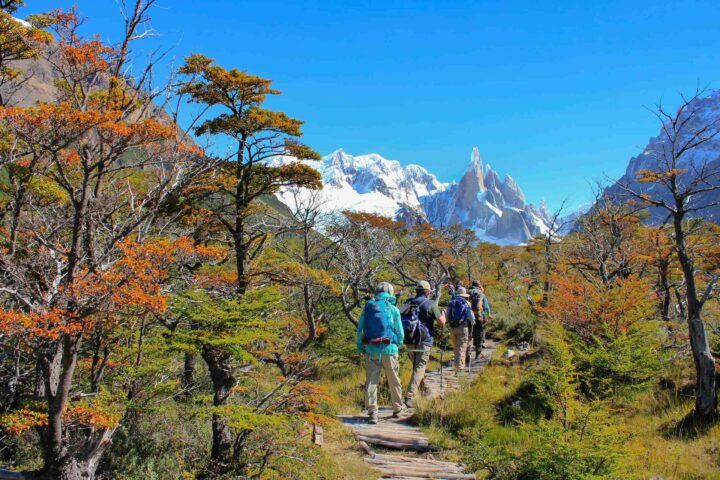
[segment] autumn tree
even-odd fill
[[[187,58],[180,72],[189,77],[181,90],[190,96],[191,101],[219,109],[222,113],[206,120],[196,130],[196,134],[226,137],[233,143],[229,153],[221,159],[220,167],[221,177],[217,187],[224,198],[213,212],[219,222],[225,226],[233,241],[238,278],[237,287],[239,295],[245,293],[250,283],[250,262],[258,256],[271,233],[261,228],[249,229],[258,198],[272,194],[282,187],[291,186],[320,187],[320,177],[317,171],[299,162],[277,165],[268,162],[276,157],[289,154],[299,160],[310,159],[319,160],[319,155],[297,139],[302,135],[300,128],[303,123],[283,113],[262,108],[267,96],[281,94],[278,90],[271,88],[271,81],[236,69],[228,70],[216,65],[207,57],[196,54]]]
[[[302,122],[283,113],[266,109],[263,105],[269,95],[278,95],[279,91],[271,87],[271,81],[236,69],[228,70],[217,65],[209,58],[197,54],[189,56],[179,72],[186,77],[180,91],[188,95],[191,101],[208,107],[213,116],[204,119],[195,130],[197,134],[220,138],[229,145],[229,153],[218,158],[215,185],[216,193],[210,200],[212,220],[223,226],[233,250],[235,266],[235,292],[238,302],[252,288],[253,262],[260,258],[272,235],[281,226],[268,220],[269,209],[263,207],[262,198],[273,194],[283,187],[296,186],[315,188],[320,187],[320,177],[317,171],[299,162],[273,164],[272,160],[277,156],[290,155],[298,159],[319,159],[319,155],[297,139],[303,134],[300,129]],[[230,399],[230,391],[237,382],[232,366],[234,362],[233,343],[231,339],[226,342],[204,344],[201,353],[210,371],[214,393],[212,461],[220,471],[232,464],[234,447],[243,448],[233,442],[230,423],[222,408]],[[222,332],[229,336],[234,327]]]
[[[323,236],[330,222],[330,216],[326,211],[326,202],[320,190],[302,190],[296,187],[289,190],[290,201],[288,205],[292,214],[290,229],[275,247],[279,254],[277,260],[267,269],[272,279],[288,287],[296,294],[304,314],[306,326],[306,335],[297,349],[304,351],[317,339],[321,326],[327,314],[322,307],[339,294],[339,289],[331,274],[331,270],[337,262],[338,254],[337,246]],[[296,295],[287,295],[290,299]]]
[[[643,237],[640,245],[643,249],[636,254],[638,260],[647,264],[650,272],[656,274],[656,289],[658,301],[658,309],[662,319],[667,321],[671,319],[671,306],[675,304],[681,311],[684,307],[680,292],[682,288],[682,273],[679,267],[669,226],[665,224],[658,227],[643,227],[640,232]]]
[[[694,417],[707,418],[717,415],[716,366],[702,314],[704,305],[713,295],[718,278],[717,271],[699,271],[696,258],[688,241],[688,218],[718,203],[710,193],[720,191],[720,163],[702,154],[702,148],[712,144],[720,132],[720,121],[709,121],[701,114],[702,92],[698,91],[691,98],[685,98],[675,113],[668,112],[662,105],[658,105],[656,115],[662,126],[660,138],[654,152],[657,163],[653,168],[637,170],[637,183],[620,185],[624,192],[656,211],[662,212],[672,225],[674,249],[683,273],[685,285],[686,318],[696,374]],[[643,185],[650,187],[646,189],[637,188]]]
[[[552,285],[550,280],[555,270],[558,255],[556,245],[559,241],[560,235],[559,233],[564,226],[561,216],[565,206],[565,200],[553,214],[546,231],[532,239],[527,246],[527,250],[533,254],[541,257],[541,266],[538,270],[543,273],[540,274],[542,281],[542,305],[547,304]]]
[[[606,285],[612,285],[617,278],[625,279],[634,273],[639,273],[641,262],[637,262],[640,251],[639,233],[641,222],[641,208],[634,204],[615,203],[608,195],[598,193],[592,210],[578,220],[573,232],[564,240],[564,261],[574,270],[586,278],[598,279]]]
[[[138,317],[164,309],[161,285],[176,247],[156,244],[151,236],[156,218],[172,210],[185,191],[208,166],[198,160],[197,148],[179,142],[177,126],[158,117],[153,95],[147,94],[149,74],[136,79],[127,76],[131,40],[140,36],[152,0],[138,0],[129,12],[125,36],[119,47],[108,46],[95,39],[85,39],[78,34],[79,18],[75,12],[55,12],[48,16],[57,36],[57,44],[45,54],[57,75],[59,95],[55,102],[28,107],[7,107],[0,109],[0,123],[13,139],[13,149],[1,152],[11,176],[2,186],[10,199],[3,206],[0,269],[3,309],[0,315],[3,334],[21,340],[25,353],[35,365],[33,385],[23,389],[21,403],[5,417],[5,428],[19,433],[32,427],[37,431],[44,464],[38,472],[27,472],[26,477],[61,479],[94,478],[100,457],[108,447],[124,408],[118,397],[104,397],[102,359],[87,371],[78,363],[92,350],[86,348],[101,330],[105,336]],[[92,379],[87,385],[78,381],[87,375]],[[21,405],[30,399],[37,408]]]
[[[374,289],[381,274],[387,273],[387,265],[382,256],[391,246],[392,240],[389,230],[395,225],[393,221],[384,217],[362,212],[352,212],[346,211],[332,220],[326,233],[332,241],[337,252],[333,273],[340,286],[340,299],[344,314],[353,325],[358,326],[357,308],[361,306],[365,298],[374,294]]]
[[[421,223],[416,225],[397,229],[394,234],[393,248],[385,252],[384,256],[386,260],[393,268],[398,276],[397,283],[413,287],[418,280],[426,279],[435,293],[436,298],[440,297],[442,285],[458,276],[454,270],[462,264],[464,255],[476,239],[473,233],[458,225],[437,229],[426,223]]]

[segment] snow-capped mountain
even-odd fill
[[[435,176],[419,165],[402,166],[398,161],[388,160],[376,154],[353,156],[340,149],[322,158],[320,162],[307,161],[306,164],[318,170],[321,174],[324,186],[323,191],[326,208],[331,211],[364,211],[410,222],[429,222],[437,226],[460,224],[476,232],[480,239],[501,244],[523,244],[536,235],[548,231],[549,215],[543,204],[538,208],[526,202],[524,194],[516,182],[507,174],[501,181],[497,173],[488,166],[484,168],[478,149],[474,147],[468,169],[459,182],[442,183]],[[285,190],[278,194],[280,199],[290,206],[294,200],[292,192]],[[275,158],[275,164],[297,161],[292,157]]]
[[[620,201],[625,201],[630,197],[621,186],[626,186],[639,193],[646,193],[664,195],[666,200],[671,201],[665,192],[664,187],[654,184],[636,182],[636,173],[640,170],[663,172],[669,169],[665,158],[670,158],[669,152],[673,147],[661,128],[658,136],[651,138],[642,153],[630,159],[624,176],[605,191]],[[702,137],[710,137],[712,132],[720,130],[720,89],[695,99],[690,103],[681,119],[681,125],[676,145],[685,145],[696,132],[703,131]],[[677,168],[687,172],[679,177],[681,184],[689,184],[697,178],[697,174],[702,170],[706,178],[704,183],[720,185],[720,134],[684,153],[678,161]],[[720,189],[709,190],[690,198],[690,207],[697,208],[713,205],[695,212],[691,212],[690,216],[699,216],[717,223],[720,223]],[[656,208],[650,208],[651,222],[655,223],[663,221],[667,213]]]

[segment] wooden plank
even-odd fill
[[[428,444],[423,445],[415,443],[410,443],[392,442],[376,439],[370,437],[366,437],[358,436],[358,439],[366,442],[366,443],[384,447],[397,450],[410,451],[426,452],[431,450],[431,448]]]
[[[418,465],[408,464],[381,464],[369,462],[376,468],[383,470],[400,470],[404,473],[413,475],[420,474],[438,473],[461,474],[465,474],[462,469],[439,466]]]
[[[456,473],[442,472],[444,473],[428,472],[409,472],[405,473],[402,469],[383,469],[382,473],[384,477],[397,478],[401,478],[411,476],[414,478],[425,479],[436,479],[440,478],[446,480],[475,480],[475,474]]]
[[[426,459],[419,457],[405,457],[377,454],[373,457],[367,459],[368,462],[375,463],[389,463],[401,465],[402,464],[414,464],[432,466],[460,469],[464,469],[463,465],[457,463]]]
[[[412,409],[408,415],[397,419],[392,417],[392,408],[382,407],[379,411],[380,422],[376,424],[369,424],[366,416],[343,415],[338,417],[346,426],[352,430],[367,454],[365,461],[381,472],[381,480],[425,480],[434,479],[457,480],[475,480],[476,476],[465,472],[465,467],[461,464],[416,456],[375,453],[369,448],[369,444],[391,449],[421,452],[433,450],[427,437],[420,429],[407,423],[414,413]],[[429,398],[436,397],[462,388],[479,375],[481,370],[489,363],[489,357],[494,350],[495,343],[488,342],[488,347],[482,351],[485,357],[470,362],[467,369],[459,376],[452,370],[452,361],[441,371],[429,372],[424,379],[423,390]]]
[[[359,429],[353,431],[358,435],[373,437],[391,441],[397,441],[410,442],[414,441],[424,443],[428,443],[428,437],[419,432],[411,434],[401,434],[385,431],[377,431],[369,429]]]
[[[433,464],[443,464],[452,463],[454,462],[447,462],[440,460],[418,457],[413,457],[389,454],[377,453],[373,458],[399,462],[404,461],[411,462],[420,461]],[[454,463],[455,465],[460,465],[455,463]]]
[[[356,435],[358,438],[369,443],[372,442],[376,443],[381,441],[387,443],[400,444],[417,445],[422,447],[426,447],[430,444],[426,439],[404,438],[391,437],[386,435],[383,435],[357,432]]]

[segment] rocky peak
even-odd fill
[[[353,156],[340,149],[323,158],[322,162],[307,163],[321,172],[325,186],[324,191],[328,206],[333,211],[351,210],[372,212],[412,223],[429,222],[439,226],[458,224],[475,231],[480,239],[503,244],[515,244],[526,243],[534,236],[548,230],[544,215],[536,207],[526,203],[521,189],[511,177],[507,176],[501,181],[499,175],[488,165],[484,167],[478,148],[473,148],[466,171],[459,182],[450,184],[442,183],[432,174],[419,165],[402,165],[396,161],[388,160],[376,154]],[[281,161],[293,161],[288,157]],[[281,200],[285,193],[279,193]]]
[[[524,209],[525,205],[525,197],[523,192],[513,178],[508,175],[506,175],[503,180],[502,184],[500,186],[500,191],[502,194],[506,206],[520,209]]]
[[[483,167],[481,156],[478,147],[474,147],[471,154],[471,161],[469,170],[473,171],[478,179],[481,191],[485,190],[484,176]]]
[[[483,174],[483,168],[478,148],[474,148],[472,152],[470,164],[458,185],[456,195],[457,201],[464,205],[472,205],[479,193],[484,192],[486,188],[485,181]]]
[[[490,164],[488,164],[484,180],[485,185],[488,190],[495,189],[499,190],[499,187],[501,183],[498,175],[492,168]]]

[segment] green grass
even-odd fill
[[[520,478],[513,475],[509,458],[527,451],[552,448],[552,440],[530,435],[531,429],[521,425],[504,426],[496,406],[512,395],[529,372],[530,366],[512,365],[508,366],[497,363],[487,367],[479,377],[465,390],[448,395],[445,399],[425,400],[418,402],[418,419],[434,443],[442,447],[447,458],[462,461],[477,470],[478,478]],[[681,420],[692,409],[692,400],[673,392],[663,391],[649,391],[603,407],[599,415],[601,420],[608,423],[605,432],[616,433],[620,443],[617,464],[612,475],[597,478],[649,479],[655,476],[668,480],[720,480],[720,424],[712,426],[695,439],[675,438],[667,434],[669,427]],[[500,348],[495,358],[502,353]]]

